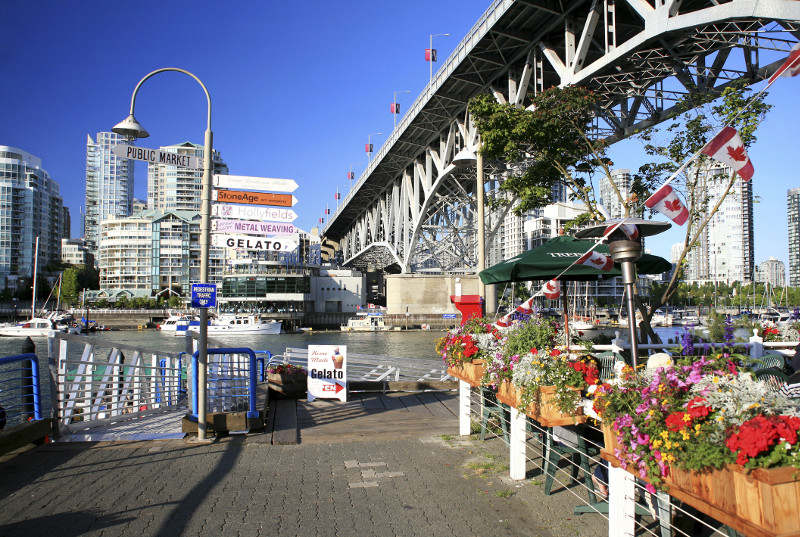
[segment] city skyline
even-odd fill
[[[369,136],[377,151],[391,131],[395,118],[388,108],[395,97],[404,112],[427,84],[429,63],[423,57],[431,34],[450,33],[434,39],[440,66],[488,6],[489,2],[430,3],[411,1],[398,6],[352,2],[346,4],[305,6],[246,3],[233,10],[202,0],[188,9],[142,1],[143,11],[157,7],[160,15],[139,30],[142,34],[131,51],[96,45],[114,42],[125,7],[92,1],[77,5],[52,2],[10,4],[0,25],[0,43],[6,72],[31,73],[0,86],[5,118],[0,123],[0,144],[17,147],[42,159],[42,166],[61,187],[64,203],[73,214],[72,237],[79,237],[79,217],[85,194],[85,136],[107,131],[127,115],[132,90],[144,74],[164,66],[182,67],[196,74],[208,86],[213,107],[214,148],[223,154],[232,174],[295,179],[299,183],[296,226],[309,231],[328,208],[335,212],[337,191],[346,195],[351,168],[357,181],[368,160],[363,148]],[[758,141],[748,151],[754,164],[755,226],[755,264],[774,256],[789,266],[785,195],[789,188],[800,187],[800,179],[788,157],[798,112],[792,98],[800,88],[798,78],[777,80],[767,101],[776,106],[758,132]],[[153,148],[185,142],[201,143],[205,122],[205,96],[195,82],[182,74],[163,73],[144,84],[137,99],[136,117],[152,135],[136,145]],[[638,140],[625,140],[610,149],[616,167],[636,171],[647,159]],[[681,227],[647,243],[654,253],[668,258],[670,246],[680,238]],[[135,164],[135,198],[147,199],[147,171],[145,163]],[[36,20],[40,39],[29,40],[18,20]],[[210,38],[196,31],[213,10],[216,25]]]

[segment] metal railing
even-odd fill
[[[159,409],[176,408],[185,403],[185,367],[179,354],[116,344],[96,339],[58,333],[54,333],[49,340],[49,354],[55,362],[51,388],[51,403],[60,430],[70,432],[134,417]]]
[[[256,407],[257,360],[255,351],[248,348],[221,348],[213,349],[209,348],[207,352],[208,358],[207,381],[207,408],[212,412],[232,412],[246,410],[248,418],[257,418],[259,413]],[[198,408],[198,377],[197,373],[199,352],[195,351],[192,356],[192,415],[197,418]]]
[[[447,373],[445,367],[439,362],[427,360],[408,358],[400,358],[352,353],[347,353],[347,373],[348,381],[415,381],[420,382],[454,380]],[[270,357],[269,363],[287,363],[308,368],[308,351],[304,348],[293,348],[289,347],[281,354]]]
[[[25,422],[30,419],[37,420],[42,420],[42,397],[38,357],[32,353],[24,354],[0,358],[0,430]]]

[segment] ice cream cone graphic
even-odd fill
[[[335,347],[332,357],[333,363],[335,369],[342,369],[344,357],[341,354],[338,347]]]

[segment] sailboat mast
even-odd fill
[[[35,318],[36,294],[37,279],[38,261],[38,254],[39,238],[37,235],[35,245],[35,251],[33,271],[33,285],[32,302],[32,306],[31,319]]]

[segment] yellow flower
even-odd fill
[[[715,384],[719,382],[719,377],[715,376],[713,377],[712,378],[713,383],[715,383]]]
[[[658,449],[662,444],[662,441],[657,439],[652,441],[652,446],[654,449]]]

